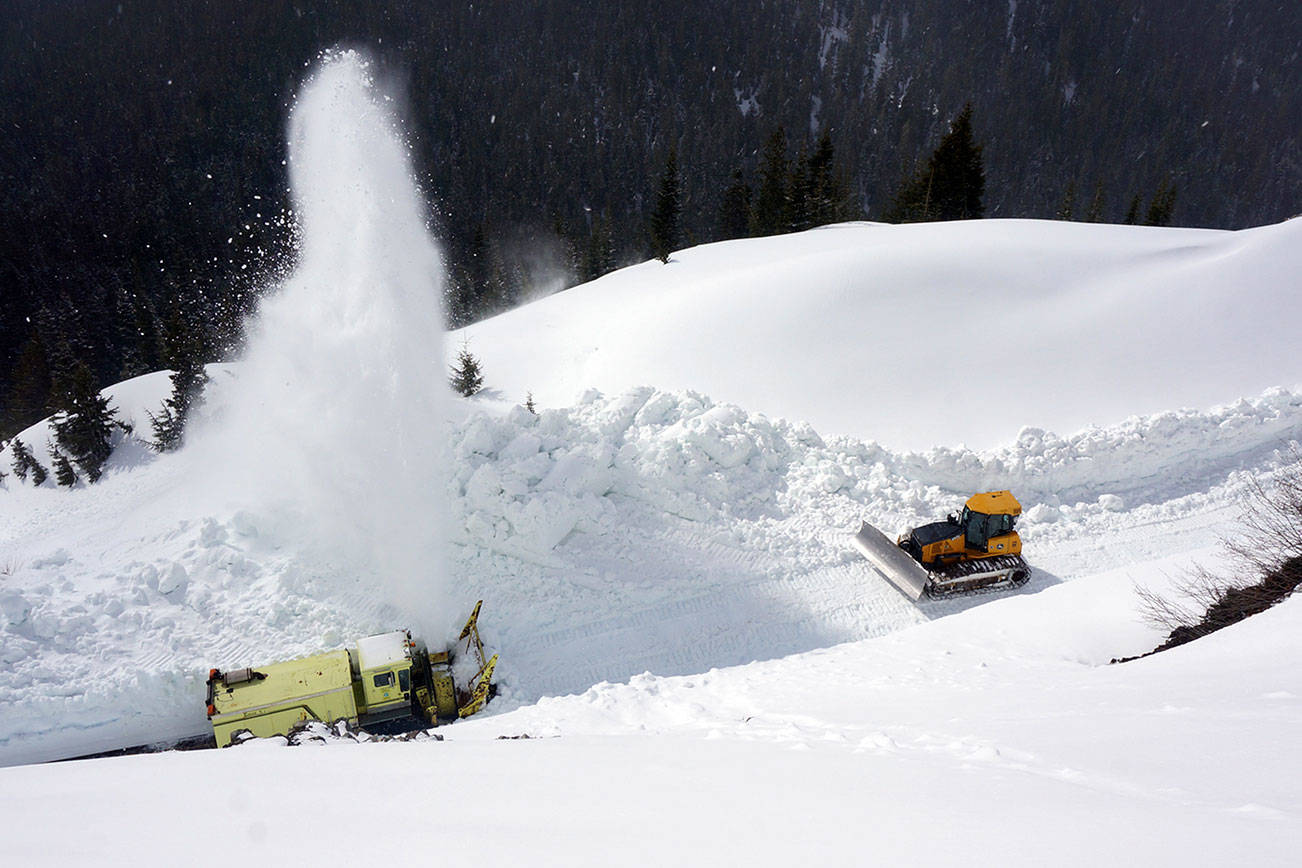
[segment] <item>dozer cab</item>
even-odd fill
[[[465,717],[479,711],[493,694],[492,676],[498,659],[497,654],[486,660],[477,625],[482,600],[476,606],[456,642],[443,650],[431,651],[407,630],[397,630],[360,639],[355,647],[262,666],[228,670],[210,669],[207,685],[207,712],[219,748],[232,744],[243,731],[257,738],[288,734],[295,725],[314,720],[329,724],[341,721],[380,733],[395,728],[411,729]],[[466,674],[465,684],[455,683],[461,672]]]
[[[957,517],[952,514],[945,520],[909,529],[894,542],[865,521],[854,539],[855,544],[876,572],[915,602],[923,596],[937,598],[977,591],[1021,586],[1029,580],[1032,571],[1021,555],[1021,540],[1014,527],[1022,507],[1010,491],[1003,490],[973,494]]]

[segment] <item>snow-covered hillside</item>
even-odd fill
[[[485,366],[487,385],[509,401],[522,402],[530,391],[540,406],[566,406],[591,387],[610,393],[648,384],[671,390],[692,389],[764,414],[807,422],[824,434],[848,435],[914,451],[940,445],[990,449],[1010,442],[1024,426],[1065,434],[1134,416],[1227,403],[1274,386],[1302,385],[1302,357],[1295,351],[1302,315],[1297,299],[1297,251],[1302,245],[1302,218],[1239,232],[1014,220],[901,225],[848,224],[787,236],[705,245],[676,253],[668,266],[654,260],[464,329],[447,343],[458,350],[464,338]]]
[[[1302,841],[1302,676],[1289,662],[1302,648],[1302,607],[1297,600],[1174,651],[1114,667],[1163,638],[1138,618],[1136,584],[1162,590],[1193,564],[1220,566],[1217,537],[1235,534],[1241,494],[1287,465],[1302,434],[1294,300],[1302,289],[1302,220],[1238,233],[1009,221],[894,227],[855,225],[680,251],[669,265],[644,263],[466,330],[487,371],[488,395],[455,401],[442,384],[442,346],[419,336],[430,315],[427,252],[397,148],[306,148],[295,138],[296,183],[335,193],[302,201],[315,243],[255,325],[245,361],[211,368],[205,404],[185,448],[164,456],[124,441],[98,484],[67,490],[6,477],[0,487],[0,766],[0,860],[4,864],[304,862],[430,856],[489,864],[1064,864],[1291,864]],[[235,748],[36,765],[32,763],[203,734],[205,672],[343,646],[364,634],[410,623],[435,644],[451,636],[481,597],[483,639],[500,656],[500,693],[480,715],[441,729],[442,740],[284,748],[274,740]],[[890,533],[954,510],[973,491],[1010,487],[1025,507],[1020,529],[1034,578],[1018,591],[915,605],[873,575],[849,543],[862,519]],[[330,140],[383,133],[388,116],[346,54],[322,80],[336,86],[295,129]],[[106,390],[140,437],[170,386],[159,372]],[[45,422],[20,435],[44,460]],[[532,390],[540,413],[519,405]]]

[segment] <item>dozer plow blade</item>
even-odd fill
[[[925,594],[930,578],[928,572],[894,542],[865,521],[854,539],[855,545],[868,561],[874,571],[915,602]]]

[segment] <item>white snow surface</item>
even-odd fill
[[[652,260],[471,326],[448,342],[456,348],[464,337],[484,366],[488,385],[505,400],[522,403],[529,391],[542,406],[568,406],[590,387],[611,394],[647,384],[672,391],[695,390],[763,414],[807,422],[820,432],[870,439],[897,449],[920,450],[942,445],[989,449],[1004,445],[1025,425],[1065,434],[1139,415],[1222,404],[1275,387],[1302,384],[1302,354],[1295,352],[1302,312],[1297,304],[1302,218],[1239,232],[1027,220],[992,220],[910,225],[842,224],[791,235],[704,245],[675,253],[668,265]]]
[[[1226,569],[1216,540],[1234,534],[1245,487],[1286,467],[1302,434],[1297,345],[1302,221],[1234,233],[999,220],[901,227],[847,224],[792,236],[703,246],[631,268],[465,330],[493,391],[461,402],[442,394],[438,341],[384,340],[395,320],[426,321],[432,312],[389,234],[427,261],[416,209],[368,208],[370,190],[402,204],[401,155],[380,143],[365,171],[354,154],[325,158],[353,171],[326,223],[358,222],[320,255],[309,252],[260,320],[260,346],[242,363],[214,367],[193,443],[159,456],[141,442],[170,385],[162,371],[105,390],[134,428],[93,487],[0,481],[0,849],[0,864],[310,864],[417,856],[487,865],[734,864],[1294,865],[1302,839],[1302,602],[1295,600],[1187,646],[1122,665],[1108,661],[1152,649],[1164,636],[1138,617],[1137,585],[1162,590],[1194,564]],[[499,694],[481,714],[409,743],[324,737],[313,747],[258,740],[235,748],[42,763],[205,733],[205,672],[342,647],[367,634],[418,624],[432,646],[452,637],[479,598],[483,639],[499,655]],[[1020,526],[1034,578],[1020,591],[914,605],[875,577],[848,543],[862,519],[890,534],[957,509],[973,491],[1011,487],[1026,509]],[[316,390],[336,379],[339,398],[317,422],[268,406],[306,440],[302,454],[254,422],[285,374]],[[273,498],[248,470],[318,475]],[[49,422],[20,434],[43,462]],[[367,89],[344,101],[380,112]],[[394,445],[428,449],[408,463]],[[519,406],[532,390],[541,412]]]

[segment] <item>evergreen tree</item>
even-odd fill
[[[78,480],[74,468],[66,455],[51,444],[49,448],[52,458],[56,482],[60,487],[73,487]]]
[[[796,232],[810,228],[814,225],[811,213],[811,201],[813,197],[809,167],[809,155],[803,145],[791,166],[790,176],[787,183],[787,202],[785,231]]]
[[[154,434],[153,447],[159,452],[172,451],[182,446],[185,427],[192,409],[199,401],[208,379],[202,362],[204,349],[200,330],[191,327],[180,313],[179,308],[174,308],[168,322],[166,348],[169,364],[174,369],[171,375],[172,391],[158,416],[148,412]]]
[[[578,275],[581,282],[588,282],[612,271],[615,266],[613,241],[609,216],[604,212],[593,220],[592,226],[578,264]]]
[[[824,131],[814,148],[807,153],[803,152],[792,175],[791,194],[792,229],[797,231],[840,221],[847,216],[845,185],[836,172],[834,147],[829,132]]]
[[[982,147],[974,141],[971,124],[972,108],[969,102],[955,119],[925,166],[921,167],[902,187],[884,218],[890,222],[921,222],[980,218],[984,212],[983,200],[985,187]]]
[[[1076,184],[1073,179],[1068,184],[1056,213],[1056,219],[1066,221],[1072,220],[1075,205],[1076,189]]]
[[[650,219],[649,234],[654,255],[663,263],[667,263],[679,240],[679,216],[681,209],[681,196],[676,147],[671,146],[659,184],[655,207]]]
[[[22,441],[15,437],[11,444],[13,473],[21,481],[26,481],[30,468],[31,455]]]
[[[1174,186],[1163,180],[1159,185],[1150,202],[1144,221],[1144,225],[1155,226],[1165,226],[1169,224],[1173,214],[1177,191]]]
[[[1138,223],[1141,204],[1141,198],[1139,194],[1135,194],[1131,202],[1123,219],[1123,223],[1127,225],[1134,225]]]
[[[1085,218],[1086,222],[1095,223],[1099,222],[1102,218],[1103,208],[1103,187],[1102,182],[1097,183]]]
[[[528,391],[526,398],[525,407],[531,414],[537,415],[536,405],[531,391]]]
[[[45,468],[31,453],[25,444],[20,439],[16,438],[12,441],[13,471],[19,480],[26,481],[30,473],[34,485],[39,486],[49,477]]]
[[[788,224],[789,194],[788,186],[789,176],[786,133],[780,125],[770,136],[764,148],[760,172],[760,185],[755,201],[751,227],[751,236],[764,236],[780,234],[785,231]]]
[[[67,382],[59,398],[60,410],[53,419],[54,437],[59,447],[78,464],[91,483],[96,482],[102,473],[103,466],[112,452],[111,438],[112,430],[116,423],[114,410],[110,408],[108,399],[101,395],[95,387],[90,367],[80,360],[74,364]]]
[[[44,342],[34,330],[24,342],[20,350],[11,379],[12,385],[3,423],[19,430],[43,418],[48,413],[52,386],[50,367]]]
[[[749,233],[751,217],[751,187],[746,184],[741,170],[735,170],[732,176],[732,183],[723,191],[717,223],[717,236],[720,241],[746,237]]]
[[[482,370],[479,361],[468,349],[468,345],[464,344],[458,355],[457,364],[451,368],[451,386],[458,394],[468,397],[474,395],[482,389],[483,383]]]

